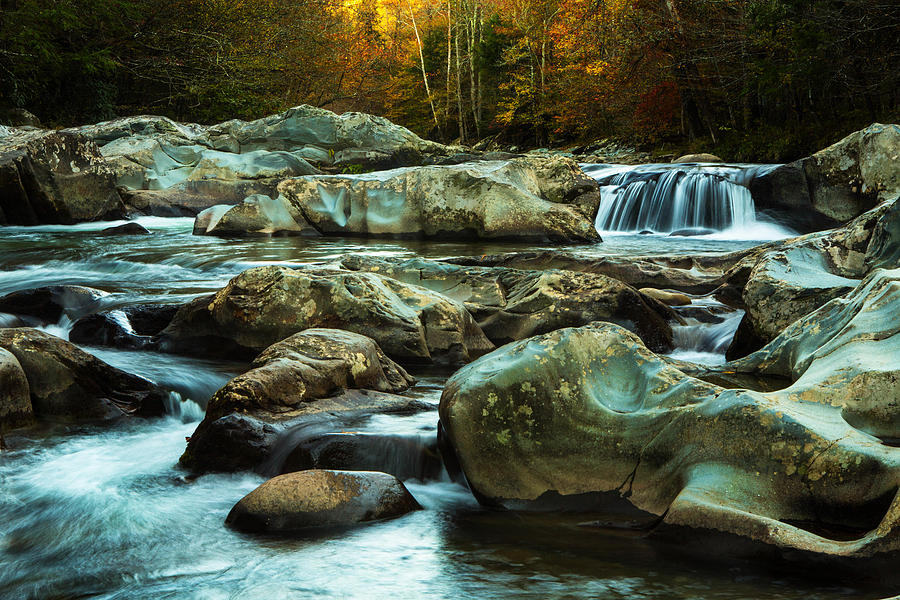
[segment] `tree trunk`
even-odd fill
[[[415,18],[411,2],[407,0],[407,4],[409,9],[418,49],[422,74],[426,93],[436,127],[440,126],[430,89],[424,58],[422,44]]]

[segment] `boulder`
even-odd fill
[[[69,285],[60,285],[34,288],[13,292],[0,298],[0,312],[36,318],[45,323],[57,323],[64,315],[71,320],[75,320],[82,316],[98,310],[102,305],[108,293],[95,289],[81,286]]]
[[[900,203],[885,202],[838,229],[804,236],[779,243],[759,253],[742,292],[742,304],[746,311],[733,344],[726,355],[728,359],[736,359],[760,348],[796,320],[810,313],[834,298],[842,296],[854,289],[862,278],[876,266],[896,267],[899,254],[895,233],[900,233]]]
[[[113,310],[88,315],[77,320],[69,333],[69,340],[77,344],[115,347],[133,349],[143,348],[151,344],[152,340],[151,336],[138,334],[133,328],[125,312],[121,310]]]
[[[465,363],[493,348],[463,304],[424,288],[410,285],[372,273],[360,273],[323,269],[295,269],[279,266],[266,266],[247,270],[231,280],[227,286],[212,296],[200,298],[182,307],[160,337],[161,347],[166,350],[192,354],[251,355],[297,332],[316,327],[326,327],[354,332],[374,339],[387,355],[399,362],[453,364]]]
[[[401,367],[386,357],[374,341],[364,336],[346,331],[327,329],[307,329],[270,346],[254,360],[249,371],[232,379],[213,396],[208,405],[205,417],[193,435],[181,463],[194,470],[226,470],[241,462],[236,458],[244,454],[249,458],[242,468],[257,467],[260,461],[258,448],[271,446],[273,439],[264,440],[257,432],[265,431],[266,423],[280,422],[278,431],[309,423],[311,414],[319,416],[325,411],[336,413],[357,412],[372,408],[374,412],[399,409],[409,403],[386,393],[380,400],[377,394],[371,396],[345,395],[344,400],[318,401],[340,395],[346,390],[357,389],[396,393],[407,389],[414,381]],[[234,419],[217,424],[222,419],[231,415],[251,416],[259,422],[234,423]],[[238,433],[230,440],[221,434],[223,429],[235,430],[235,425],[242,425],[249,433]],[[217,464],[220,455],[234,458]],[[249,445],[246,453],[239,449]]]
[[[100,231],[99,235],[151,235],[151,232],[142,225],[135,222],[132,222],[106,228]]]
[[[328,469],[384,472],[403,480],[413,479],[434,481],[442,479],[444,468],[434,435],[333,431],[322,431],[315,428],[300,428],[290,433],[290,452],[278,469],[283,473],[313,469]]]
[[[39,118],[29,111],[21,108],[14,108],[6,111],[5,115],[3,117],[3,122],[14,127],[31,127],[38,128],[42,127]]]
[[[368,390],[344,390],[330,397],[299,403],[293,409],[270,412],[259,408],[248,413],[229,413],[215,419],[206,417],[191,437],[186,450],[179,460],[181,466],[195,473],[255,470],[271,475],[312,466],[339,467],[343,464],[333,456],[316,463],[304,455],[304,449],[320,437],[356,431],[375,414],[394,414],[407,415],[434,409],[431,405],[403,396]]]
[[[692,301],[690,297],[681,293],[653,288],[641,288],[639,292],[645,295],[653,298],[669,306],[686,306],[692,304]]]
[[[162,116],[135,116],[67,130],[94,139],[114,171],[118,185],[129,190],[145,190],[159,192],[155,194],[137,193],[129,194],[128,202],[133,211],[166,216],[168,211],[194,214],[215,204],[236,204],[253,194],[273,195],[277,183],[284,178],[319,173],[310,163],[334,170],[368,170],[419,164],[450,153],[450,149],[436,143],[423,140],[408,130],[379,117],[357,113],[338,114],[308,106],[302,106],[250,122],[234,120],[210,126],[176,122]]]
[[[308,470],[279,476],[269,480],[240,500],[232,509],[226,519],[226,524],[235,529],[247,532],[288,532],[311,527],[342,526],[377,520],[397,517],[421,508],[403,484],[395,477],[384,473],[370,472]]]
[[[342,259],[341,265],[346,269],[376,273],[410,284],[427,288],[464,304],[490,341],[499,345],[563,327],[582,325],[595,321],[617,322],[640,335],[647,345],[657,351],[669,351],[672,346],[672,330],[666,319],[677,319],[676,315],[664,305],[617,280],[599,274],[552,270],[543,271],[478,267],[464,267],[421,259],[400,261],[358,256]]]
[[[648,351],[636,336],[615,325],[599,323],[575,329],[564,329],[504,346],[459,370],[447,383],[440,402],[441,426],[472,489],[483,502],[510,508],[587,510],[607,514],[614,525],[650,529],[651,536],[677,531],[680,537],[727,533],[784,550],[847,557],[867,556],[900,550],[900,470],[896,450],[846,423],[839,407],[797,400],[785,391],[765,393],[723,388],[685,375]]]
[[[806,214],[809,225],[819,229],[847,222],[876,206],[878,202],[896,197],[900,190],[900,175],[896,166],[900,156],[900,124],[873,124],[810,156],[761,175],[749,184],[757,209],[774,209],[801,215]]]
[[[193,217],[205,210],[221,203],[222,199],[218,197],[180,190],[176,188],[157,190],[130,190],[121,186],[119,189],[128,214],[148,215],[166,217]],[[251,183],[236,190],[236,195],[241,198],[231,198],[232,202],[226,206],[234,205],[248,195],[269,192],[271,186],[259,186]]]
[[[114,176],[95,144],[86,137],[73,133],[49,131],[29,131],[22,133],[0,137],[0,224],[11,225],[68,224],[86,221],[107,220],[123,217],[123,205],[116,190]]]
[[[671,289],[687,294],[705,295],[725,286],[738,288],[738,296],[759,253],[775,245],[768,243],[757,247],[730,253],[716,255],[616,257],[612,256],[595,258],[579,256],[568,252],[548,250],[450,258],[441,261],[467,267],[503,267],[515,269],[540,270],[557,269],[580,272],[599,273],[619,280],[637,288]]]
[[[208,404],[206,418],[209,422],[231,412],[277,414],[291,411],[303,403],[331,396],[344,389],[364,389],[396,393],[406,389],[415,381],[401,367],[385,356],[374,340],[361,335],[342,330],[312,328],[293,335],[265,349],[252,363],[249,371],[233,379],[216,393]]]
[[[318,235],[318,231],[308,224],[301,214],[292,214],[291,207],[280,197],[274,199],[264,195],[255,195],[247,198],[239,205],[218,205],[205,210],[196,217],[193,233],[197,235],[232,236]]]
[[[280,183],[278,191],[311,225],[324,234],[463,239],[513,239],[576,243],[601,241],[592,222],[599,203],[599,185],[583,173],[574,161],[562,158],[527,157],[508,161],[488,161],[456,165],[398,169],[363,175],[342,175],[292,178]]]
[[[689,154],[681,156],[672,160],[672,163],[718,163],[725,162],[721,158],[713,154],[707,153],[697,153],[693,154]]]
[[[0,348],[4,348],[17,359],[27,377],[34,414],[37,418],[59,417],[83,420],[109,419],[127,415],[148,416],[159,415],[164,412],[164,400],[169,394],[147,380],[124,372],[103,362],[66,341],[38,330],[27,328],[0,329]]]
[[[27,378],[19,362],[13,354],[0,347],[0,431],[30,424],[34,421],[34,417]]]
[[[830,301],[794,322],[758,352],[722,366],[721,370],[757,375],[789,378],[791,385],[781,392],[795,402],[812,402],[839,407],[844,419],[856,428],[888,441],[900,440],[900,292],[900,269],[889,270],[875,269],[848,294]]]

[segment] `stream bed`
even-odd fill
[[[175,390],[167,418],[126,420],[109,427],[46,423],[5,435],[10,449],[0,453],[0,598],[195,598],[210,599],[451,597],[580,598],[866,598],[866,592],[844,585],[840,577],[736,560],[723,567],[637,536],[580,526],[591,517],[489,511],[480,507],[468,490],[443,474],[427,481],[405,481],[424,510],[392,520],[339,531],[321,531],[288,539],[238,534],[222,524],[234,503],[265,480],[259,473],[213,474],[192,479],[176,465],[210,395],[245,366],[148,352],[86,347],[104,361]],[[107,223],[60,226],[0,228],[0,294],[44,285],[77,284],[105,290],[104,307],[153,302],[181,302],[218,289],[241,270],[264,264],[303,265],[353,255],[436,258],[541,249],[512,244],[466,244],[321,238],[221,239],[191,235],[192,219],[142,218],[153,235],[114,237],[96,235]],[[724,235],[685,237],[613,235],[597,246],[562,248],[582,256],[676,254],[733,251],[760,243]],[[412,416],[373,415],[360,430],[434,438],[438,404],[446,373],[416,373],[420,383],[410,392],[436,409]],[[730,315],[714,332],[689,324],[676,333],[676,357],[720,361],[740,315]],[[60,322],[45,329],[65,338],[69,324]]]

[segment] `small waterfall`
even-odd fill
[[[754,177],[775,167],[776,165],[665,164],[664,164],[634,166],[612,165],[583,165],[584,170],[601,184],[601,202],[595,223],[598,232],[644,232],[693,235],[734,230],[750,230],[757,225],[755,206],[747,185]]]
[[[736,331],[744,314],[744,310],[734,310],[714,300],[699,298],[691,305],[674,308],[684,319],[684,324],[672,325],[675,349],[670,355],[674,358],[702,364],[720,364],[725,362],[725,354],[734,337]]]

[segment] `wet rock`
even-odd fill
[[[5,349],[0,348],[0,431],[30,424],[34,421],[34,417],[27,378],[21,366],[15,356]]]
[[[226,200],[219,196],[215,196],[171,188],[158,190],[130,190],[126,188],[120,187],[120,192],[128,214],[135,215],[148,215],[166,217],[193,217],[205,210],[220,204]],[[229,205],[234,205],[242,201],[245,197],[259,193],[271,193],[274,188],[269,185],[258,185],[251,182],[245,185],[235,186],[233,193],[228,199]]]
[[[795,399],[788,391],[764,393],[724,388],[687,376],[649,352],[636,336],[615,325],[600,323],[575,329],[565,329],[505,346],[461,369],[447,383],[440,404],[441,423],[473,491],[485,502],[510,508],[591,510],[611,515],[614,522],[637,523],[659,536],[675,528],[683,538],[714,532],[728,533],[778,548],[829,555],[858,557],[900,550],[900,499],[896,498],[900,473],[895,450],[847,424],[838,407]],[[852,539],[828,536],[829,528],[858,531]]]
[[[758,177],[750,186],[757,208],[766,209],[773,208],[796,214],[805,212],[816,217],[814,224],[827,227],[846,222],[874,207],[878,202],[895,197],[900,191],[900,178],[896,166],[900,153],[900,125],[874,124],[864,129],[853,133],[831,146],[805,158]]]
[[[695,154],[689,154],[681,156],[672,160],[672,163],[718,163],[725,162],[719,157],[709,153],[697,153]]]
[[[244,355],[255,353],[292,334],[312,327],[326,327],[354,332],[374,339],[389,357],[402,362],[460,364],[484,353],[493,347],[462,304],[424,288],[410,285],[372,273],[356,273],[324,269],[298,269],[270,266],[247,270],[231,280],[227,286],[213,296],[201,298],[182,307],[160,337],[161,346],[167,350],[188,353]]]
[[[212,420],[232,412],[248,413],[261,411],[272,414],[285,413],[297,408],[302,403],[331,396],[344,389],[364,389],[395,393],[407,389],[415,380],[401,367],[385,356],[376,343],[368,337],[346,331],[314,328],[300,332],[270,346],[254,360],[249,371],[233,379],[214,395],[207,406],[207,419]]]
[[[764,348],[742,359],[729,363],[720,369],[736,372],[788,378],[793,383],[782,392],[795,402],[811,402],[840,407],[844,419],[858,429],[887,440],[900,439],[900,296],[900,270],[876,269],[846,296],[834,299],[791,324]]]
[[[87,287],[70,285],[62,285],[28,289],[10,293],[0,299],[0,312],[5,312],[23,316],[34,317],[45,323],[58,323],[63,315],[73,320],[97,310],[102,305],[106,292]]]
[[[669,306],[686,306],[691,304],[692,302],[691,298],[685,294],[652,288],[642,288],[638,291],[645,295],[653,298]]]
[[[138,223],[133,222],[107,228],[101,230],[100,235],[151,235],[151,232]]]
[[[724,286],[736,288],[738,298],[758,255],[775,244],[769,243],[750,249],[719,255],[617,257],[588,258],[577,256],[567,252],[552,251],[518,252],[477,257],[460,257],[443,260],[449,263],[464,266],[504,267],[517,269],[540,270],[555,269],[602,274],[619,280],[637,288],[671,289],[688,294],[704,295]]]
[[[330,469],[360,471],[376,471],[388,473],[400,479],[436,480],[441,478],[444,468],[434,437],[399,435],[384,433],[316,431],[312,428],[305,428],[291,434],[291,444],[293,448],[280,467],[282,473],[314,469]]]
[[[639,334],[649,346],[659,351],[666,351],[672,347],[672,331],[667,319],[678,319],[666,306],[619,281],[599,274],[552,270],[542,271],[478,267],[464,267],[421,259],[396,261],[357,256],[344,259],[340,265],[351,270],[373,272],[410,284],[427,288],[464,304],[489,339],[497,345],[564,327],[581,325],[596,321],[616,322]]]
[[[122,218],[123,206],[116,190],[114,176],[95,144],[83,136],[71,133],[50,131],[31,131],[0,137],[0,224],[21,225],[62,224]]]
[[[687,228],[676,230],[668,234],[671,237],[688,237],[708,235],[716,233],[716,230],[702,227],[698,227],[694,228]]]
[[[308,235],[319,235],[317,230],[310,226],[301,214],[292,214],[291,207],[281,198],[273,198],[263,195],[255,195],[247,198],[241,203],[233,206],[225,205],[218,205],[205,210],[198,215],[195,221],[193,233],[197,235],[234,236]]]
[[[149,416],[162,414],[167,393],[148,381],[110,366],[66,341],[37,330],[28,328],[0,329],[0,346],[15,356],[27,377],[34,414],[39,418],[60,417],[82,420],[110,419],[126,415]]]
[[[777,244],[758,254],[742,291],[742,303],[747,312],[727,356],[731,359],[743,356],[742,352],[755,350],[773,339],[790,324],[833,299],[844,295],[856,287],[860,280],[876,265],[896,266],[896,257],[900,254],[893,231],[900,220],[900,206],[894,202],[886,202],[855,219],[845,226],[831,231],[807,235]]]
[[[460,165],[400,169],[370,174],[292,178],[279,185],[279,193],[314,227],[325,234],[466,239],[515,239],[572,243],[600,241],[592,222],[599,203],[599,184],[584,174],[574,161],[561,158],[528,157],[509,161],[468,163]]]
[[[332,434],[357,430],[375,414],[412,414],[426,410],[433,410],[432,406],[408,397],[368,390],[346,390],[329,397],[298,403],[292,410],[270,411],[263,409],[251,409],[251,413],[229,413],[217,418],[207,416],[190,438],[187,448],[180,460],[181,466],[195,473],[247,470],[255,470],[272,475],[299,468],[302,450],[296,450],[308,441]],[[377,461],[385,457],[370,456]]]
[[[272,450],[283,431],[283,427],[250,416],[238,414],[229,414],[208,422],[203,428],[188,438],[188,447],[180,459],[180,465],[196,473],[217,472],[231,472],[255,469],[269,458]]]
[[[173,319],[180,305],[152,304],[143,304],[87,315],[77,320],[70,331],[69,338],[74,343],[88,345],[107,346],[132,349],[144,348],[153,345],[153,337],[159,334]]]
[[[421,508],[399,479],[385,473],[340,471],[310,470],[277,476],[266,482],[238,502],[226,518],[226,524],[240,531],[255,532],[288,532],[310,527],[343,526],[400,516]]]
[[[153,339],[148,336],[142,336],[136,333],[129,322],[127,315],[121,310],[114,310],[85,316],[79,319],[73,326],[69,334],[70,341],[77,344],[117,347],[121,348],[138,349],[148,346]]]
[[[229,415],[250,415],[264,422],[280,422],[279,431],[310,422],[309,415],[319,415],[324,411],[339,413],[401,409],[409,400],[398,401],[394,395],[345,395],[343,401],[333,398],[351,389],[379,392],[400,392],[407,389],[414,381],[401,367],[386,357],[374,341],[364,336],[345,331],[324,329],[308,329],[270,346],[254,360],[249,371],[231,380],[216,393],[209,402],[205,417],[193,435],[182,461],[185,466],[197,470],[224,470],[239,462],[236,458],[224,464],[217,464],[218,455],[222,453],[221,445],[227,446],[223,454],[234,457],[246,454],[244,469],[259,465],[259,454],[256,450],[259,426],[252,423],[218,422]],[[223,439],[223,431],[234,431],[234,439]],[[246,425],[247,433],[240,433],[239,425]],[[246,444],[250,446],[246,453],[240,448]]]

